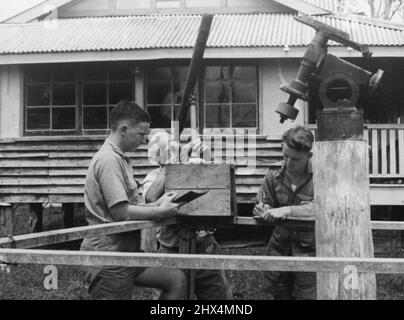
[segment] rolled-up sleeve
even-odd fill
[[[114,156],[110,156],[99,159],[97,171],[97,176],[101,190],[105,200],[106,204],[109,209],[115,205],[122,202],[129,202],[127,192],[127,188],[125,178],[125,169],[120,162],[120,159]]]
[[[277,205],[275,189],[275,181],[274,183],[276,172],[272,170],[269,170],[265,177],[263,182],[258,190],[256,198],[258,203],[263,202],[261,203],[267,204],[272,207],[276,207]]]

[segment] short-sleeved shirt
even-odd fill
[[[114,144],[107,138],[102,147],[94,156],[90,164],[86,178],[85,184],[84,197],[86,213],[86,218],[89,225],[93,225],[118,221],[111,214],[110,210],[114,205],[124,202],[134,205],[138,204],[138,195],[137,184],[133,176],[133,170],[130,164],[129,158]],[[81,246],[81,250],[96,251],[104,251],[135,252],[139,251],[139,231],[133,231],[119,234],[103,235],[85,238]]]

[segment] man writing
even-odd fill
[[[284,162],[280,170],[270,169],[266,175],[264,181],[259,190],[257,196],[258,203],[255,207],[253,212],[256,218],[268,221],[281,220],[288,218],[297,218],[302,217],[314,220],[312,168],[311,161],[312,153],[311,151],[314,139],[312,133],[307,129],[301,126],[297,126],[286,131],[282,137]],[[315,256],[315,239],[314,224],[303,231],[294,230],[286,224],[276,225],[267,247],[267,254],[274,256]],[[305,272],[265,272],[265,278],[268,283],[271,299],[316,299],[316,274]]]
[[[86,211],[86,217],[89,225],[130,220],[152,220],[175,216],[179,207],[171,201],[177,194],[164,195],[154,202],[147,205],[139,205],[137,190],[137,184],[133,177],[133,171],[125,152],[134,152],[144,140],[149,131],[151,119],[147,112],[140,108],[135,102],[122,101],[111,111],[111,133],[101,148],[94,156],[90,164],[86,178],[84,196]],[[105,266],[101,267],[88,267],[89,293],[92,299],[131,299],[134,284],[141,286],[158,288],[162,290],[160,299],[183,299],[185,291],[185,277],[181,270],[158,268],[116,267]],[[134,231],[117,234],[96,236],[84,239],[80,250],[94,251],[139,252],[139,231]]]

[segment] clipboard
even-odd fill
[[[185,204],[190,202],[206,194],[209,190],[205,190],[203,191],[198,191],[200,192],[192,191],[187,191],[181,194],[177,195],[177,197],[171,201],[171,202],[179,204]]]

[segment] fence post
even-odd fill
[[[158,247],[157,242],[158,242],[156,232],[157,232],[157,228],[149,228],[145,229],[142,229],[140,233],[141,235],[140,244],[141,250],[142,250],[149,253],[156,253],[158,250],[157,245]]]
[[[371,229],[369,193],[368,162],[368,143],[363,140],[339,140],[335,141],[319,141],[315,143],[313,164],[314,174],[314,188],[316,215],[316,243],[317,257],[374,257]],[[340,273],[317,273],[317,293],[318,299],[358,300],[367,299],[376,299],[376,281],[374,273],[365,273],[359,274],[355,272],[355,267],[347,265]]]
[[[4,203],[0,203],[0,237],[9,237],[33,232],[37,221],[37,219],[26,204],[20,204],[20,205]]]
[[[14,232],[13,231],[13,209],[12,205],[5,203],[0,203],[0,237],[3,237],[12,236]]]
[[[196,245],[195,230],[189,229],[190,230],[182,229],[181,236],[179,242],[179,253],[184,254],[196,254]],[[186,276],[187,282],[186,289],[185,300],[193,300],[195,291],[195,270],[190,269],[190,270],[185,269],[184,271]]]

